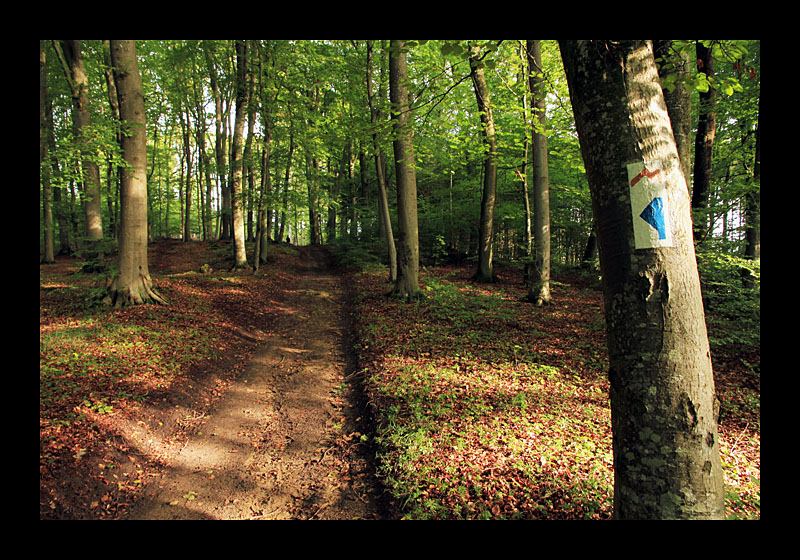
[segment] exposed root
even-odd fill
[[[140,273],[138,282],[134,282],[134,285],[127,288],[119,289],[119,278],[115,278],[109,287],[107,295],[102,299],[103,303],[118,309],[135,305],[153,304],[164,305],[169,305],[168,301],[152,289],[150,280]]]

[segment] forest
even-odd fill
[[[760,519],[760,40],[558,41],[554,40],[40,40],[40,519]],[[212,446],[236,438],[220,464],[206,465]],[[223,410],[254,410],[248,422]]]

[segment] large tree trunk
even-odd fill
[[[153,290],[148,266],[147,223],[147,207],[145,107],[141,79],[137,61],[134,41],[124,41],[110,40],[115,79],[117,85],[121,120],[129,133],[122,137],[123,157],[128,165],[123,169],[121,184],[121,210],[118,267],[118,276],[112,280],[105,302],[118,307],[147,303],[167,303],[164,299]]]
[[[529,291],[526,299],[540,306],[551,303],[550,278],[550,224],[549,179],[547,138],[544,131],[546,125],[544,79],[542,68],[540,40],[528,40],[527,44],[530,78],[530,87],[533,98],[533,135],[534,201],[533,205],[534,225],[534,259]]]
[[[243,191],[243,153],[244,129],[248,108],[248,48],[246,42],[236,40],[236,62],[237,70],[236,89],[236,109],[231,159],[232,173],[231,200],[233,234],[234,262],[233,268],[238,269],[249,267],[246,256],[243,205],[244,200]]]
[[[486,152],[484,167],[484,181],[481,204],[481,213],[479,225],[478,269],[474,279],[480,282],[490,282],[495,280],[493,268],[493,218],[496,194],[497,166],[497,149],[493,113],[482,61],[480,57],[480,47],[474,45],[471,49],[470,62],[471,74],[482,126],[482,131]]]
[[[390,45],[390,97],[392,105],[392,118],[394,122],[395,137],[393,144],[397,180],[398,222],[398,271],[396,283],[389,296],[403,299],[414,299],[422,296],[418,281],[419,265],[417,194],[413,140],[413,129],[410,119],[411,108],[407,88],[407,54],[404,40],[391,40]]]
[[[715,519],[724,517],[723,477],[719,452],[712,368],[693,242],[689,199],[649,41],[599,41],[561,41],[560,45],[591,193],[596,223],[604,291],[608,341],[615,480],[614,516],[619,519]]]

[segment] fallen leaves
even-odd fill
[[[470,269],[427,269],[421,279],[429,298],[415,304],[397,304],[384,298],[385,286],[381,274],[359,273],[351,279],[359,294],[356,317],[359,330],[360,366],[364,369],[366,390],[376,419],[382,477],[393,494],[403,503],[406,519],[609,519],[612,513],[613,475],[603,299],[598,284],[582,274],[558,277],[553,288],[553,305],[543,308],[520,302],[525,293],[520,278],[511,271],[503,271],[504,281],[487,286],[469,282]]]

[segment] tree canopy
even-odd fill
[[[378,238],[379,220],[375,148],[391,155],[392,132],[388,94],[388,41],[374,41],[371,73],[372,101],[382,120],[371,120],[367,92],[367,41],[350,40],[320,41],[248,41],[253,55],[248,58],[250,102],[243,141],[246,145],[242,199],[247,239],[254,239],[259,198],[267,205],[271,240],[281,233],[299,244],[347,239],[369,243]],[[471,48],[487,79],[496,130],[497,187],[493,236],[495,259],[526,259],[526,216],[522,178],[531,181],[530,150],[532,127],[526,46],[523,40],[481,41],[408,41],[408,84],[412,107],[418,190],[420,252],[423,259],[439,258],[447,254],[476,255],[486,145],[481,141],[482,122],[470,79]],[[235,118],[236,56],[234,41],[210,40],[137,40],[147,112],[148,205],[150,237],[214,238],[230,236],[231,151]],[[745,254],[747,201],[760,191],[754,172],[760,88],[760,41],[702,41],[713,47],[714,74],[710,77],[694,64],[689,72],[675,73],[674,53],[694,53],[696,41],[672,41],[672,56],[662,60],[664,89],[686,86],[692,98],[692,119],[696,127],[701,93],[711,88],[718,92],[714,108],[717,122],[708,202],[694,217],[706,226],[698,248]],[[77,203],[84,200],[85,167],[80,162],[91,161],[100,167],[103,229],[106,239],[114,239],[119,218],[118,174],[122,160],[117,134],[121,126],[110,105],[102,41],[81,41],[87,78],[90,122],[78,138],[71,112],[72,96],[54,41],[45,42],[47,86],[51,103],[52,146],[41,166],[48,171],[51,188],[57,192],[54,219],[65,252],[75,248],[87,235]],[[544,80],[550,186],[553,265],[581,263],[592,229],[591,206],[560,55],[555,41],[542,41],[542,75]],[[386,165],[392,219],[396,219],[394,165]],[[269,119],[269,159],[261,158],[268,140],[264,117]],[[313,219],[319,220],[319,237],[312,240]],[[266,183],[271,192],[260,193]]]

